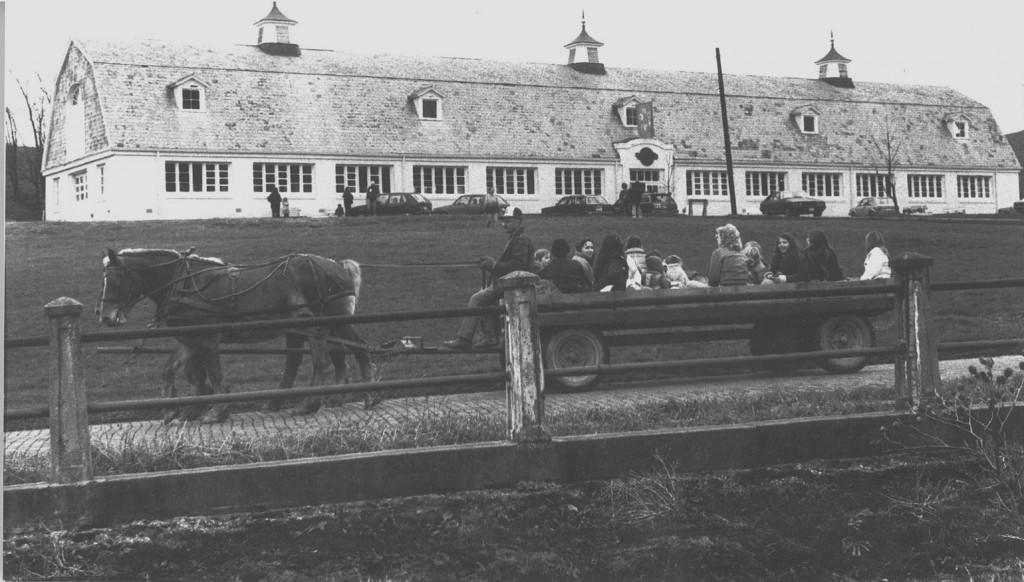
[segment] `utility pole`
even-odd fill
[[[733,174],[733,165],[731,153],[731,144],[729,130],[725,96],[724,85],[720,53],[719,49],[716,46],[716,56],[721,107],[727,170],[727,177],[732,216],[738,215]]]

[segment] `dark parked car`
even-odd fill
[[[870,197],[861,200],[857,205],[849,211],[849,216],[898,215],[896,207],[891,198],[879,198]]]
[[[655,215],[659,214],[678,215],[678,205],[672,196],[666,193],[646,192],[642,195],[641,210],[644,215]],[[614,205],[614,212],[619,213],[623,212],[623,203],[617,200]]]
[[[433,204],[420,193],[390,193],[380,195],[378,199],[377,215],[386,215],[430,214]],[[366,204],[352,207],[350,216],[365,216],[367,212]]]
[[[613,205],[608,202],[603,196],[595,195],[568,195],[563,197],[553,206],[546,207],[541,209],[541,214],[548,215],[571,215],[613,213]]]
[[[760,205],[760,212],[765,215],[782,215],[796,217],[805,214],[812,214],[817,217],[822,215],[826,206],[825,202],[811,197],[803,192],[782,191],[769,195]]]
[[[466,194],[458,197],[452,204],[438,207],[433,210],[434,214],[485,214],[484,203],[485,194]],[[499,214],[503,214],[510,204],[500,195],[496,195],[499,201]]]

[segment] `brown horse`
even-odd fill
[[[361,284],[359,264],[349,260],[338,262],[314,255],[294,254],[253,265],[226,265],[222,261],[197,257],[188,252],[156,249],[127,249],[117,252],[108,249],[104,258],[104,283],[98,311],[102,322],[112,327],[125,322],[133,306],[145,296],[156,304],[156,321],[169,327],[192,325],[287,319],[354,314]],[[174,395],[173,379],[176,369],[184,365],[201,393],[211,393],[221,388],[223,377],[220,364],[219,343],[254,343],[285,334],[289,348],[302,347],[308,339],[313,357],[313,386],[325,385],[328,362],[327,335],[339,338],[351,347],[366,345],[349,323],[325,328],[318,327],[175,337],[181,347],[170,359],[164,373],[166,395]],[[290,389],[302,358],[301,354],[289,353],[280,387]],[[370,381],[372,374],[368,350],[353,349],[364,381]],[[314,412],[321,406],[321,398],[306,398],[295,412],[302,414]],[[338,382],[345,376],[345,354],[332,357]],[[227,415],[226,406],[218,406],[204,419],[223,420]],[[267,406],[275,410],[282,403],[273,401]],[[194,410],[189,417],[199,416]],[[208,377],[211,387],[204,385]]]

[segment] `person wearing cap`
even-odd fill
[[[481,269],[490,274],[490,283],[472,295],[467,306],[472,308],[498,305],[503,293],[496,285],[498,279],[514,271],[529,271],[534,253],[534,247],[530,238],[524,235],[523,216],[521,209],[511,207],[501,219],[502,225],[508,236],[508,240],[499,260],[488,256],[480,257],[479,262]],[[497,318],[489,316],[467,316],[461,321],[457,338],[443,342],[441,348],[445,350],[486,349],[497,348],[500,344]],[[483,335],[482,340],[473,343],[478,327]]]

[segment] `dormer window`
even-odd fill
[[[638,123],[638,105],[642,102],[635,96],[630,96],[619,100],[613,104],[613,108],[618,116],[623,126],[628,127],[637,127]]]
[[[949,114],[945,116],[943,120],[946,125],[948,130],[954,139],[961,140],[968,140],[971,123],[971,119],[966,114]]]
[[[197,112],[201,112],[206,110],[206,92],[207,84],[190,75],[170,85],[171,90],[173,91],[176,105],[179,110]]]
[[[816,108],[810,105],[806,105],[792,110],[791,114],[802,134],[818,134],[820,129],[819,124],[819,120],[820,114]]]
[[[413,102],[418,117],[422,120],[443,120],[443,102],[444,96],[439,92],[431,87],[423,87],[409,96],[409,100]]]

